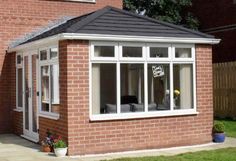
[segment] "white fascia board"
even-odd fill
[[[64,33],[62,37],[65,39],[74,39],[91,40],[95,40],[114,41],[122,41],[141,42],[150,42],[169,43],[178,43],[197,44],[218,44],[220,41],[220,39],[208,38],[187,38],[169,37],[156,37],[140,36],[136,36],[118,35],[112,35],[94,34],[78,34],[68,33]]]
[[[64,34],[60,34],[53,36],[49,37],[38,40],[12,48],[8,49],[8,53],[21,50],[25,50],[43,46],[47,44],[61,40],[85,40],[106,41],[115,41],[136,42],[144,42],[163,43],[172,43],[193,44],[209,44],[214,45],[212,44],[217,44],[221,41],[220,39],[208,38],[187,38],[167,37],[158,37],[138,36],[117,35],[113,35],[93,34],[87,34],[67,33],[62,33]]]

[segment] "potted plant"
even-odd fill
[[[52,152],[53,150],[53,146],[54,138],[52,134],[49,130],[47,130],[46,135],[47,135],[44,140],[41,141],[41,151],[44,152]]]
[[[216,122],[218,123],[214,123],[213,130],[213,141],[219,143],[221,143],[225,141],[225,132],[224,134],[225,127],[223,123],[221,122]]]
[[[54,139],[53,148],[54,146],[54,152],[57,157],[62,157],[66,155],[67,151],[67,144],[62,140],[60,136],[59,135],[58,139]]]

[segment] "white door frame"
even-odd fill
[[[39,140],[38,127],[39,129],[38,110],[38,98],[37,94],[35,97],[37,97],[36,100],[37,109],[36,114],[37,120],[36,118],[37,123],[36,124],[37,128],[37,132],[33,132],[33,121],[32,123],[33,117],[32,113],[33,107],[33,91],[32,86],[33,88],[32,63],[32,56],[34,55],[38,55],[38,52],[36,51],[30,51],[23,53],[23,66],[22,64],[23,72],[23,133],[22,137],[23,137],[34,142],[38,142]],[[28,129],[26,129],[25,124],[25,104],[26,106],[25,97],[26,93],[25,88],[25,80],[26,76],[25,69],[25,57],[28,57],[28,84],[29,90],[28,107],[28,111],[29,117],[28,115],[29,124]],[[38,91],[39,78],[38,75],[38,58],[36,61],[36,81],[37,79],[36,87],[36,91]]]

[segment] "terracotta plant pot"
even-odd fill
[[[67,148],[54,148],[54,152],[57,157],[64,157],[65,156],[67,152]]]
[[[47,153],[51,152],[51,147],[48,145],[42,145],[41,147],[41,151],[44,152],[49,152]]]

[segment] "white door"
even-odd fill
[[[23,133],[25,134],[22,136],[32,141],[37,142],[39,141],[38,128],[38,106],[37,97],[38,99],[37,92],[38,81],[37,58],[37,54],[24,54],[23,59],[24,57],[24,63],[23,67],[24,71],[24,77],[23,81],[24,81],[23,85],[24,91],[24,98],[23,117]]]

